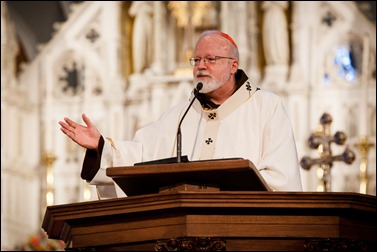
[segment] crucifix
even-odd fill
[[[322,180],[324,187],[325,192],[331,192],[331,180],[330,171],[334,161],[342,161],[350,165],[355,159],[355,155],[352,150],[347,147],[343,153],[339,155],[333,155],[331,150],[330,145],[333,142],[339,145],[343,145],[346,140],[346,136],[344,132],[338,131],[332,136],[330,134],[330,126],[332,122],[332,117],[328,113],[324,113],[320,119],[320,123],[321,127],[318,131],[311,134],[308,140],[308,144],[311,149],[319,149],[320,157],[315,159],[305,156],[301,159],[300,164],[303,169],[308,170],[310,169],[312,165],[319,165],[323,171]]]

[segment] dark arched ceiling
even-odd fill
[[[8,11],[10,16],[15,24],[17,35],[24,55],[25,61],[32,61],[38,53],[37,46],[48,42],[52,37],[54,30],[54,23],[64,22],[68,19],[70,11],[70,4],[78,2],[83,2],[81,1],[6,1]]]

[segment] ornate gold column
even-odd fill
[[[45,152],[42,157],[42,161],[46,168],[46,186],[44,192],[45,190],[45,202],[46,206],[48,206],[53,205],[54,201],[54,182],[53,165],[57,158],[53,152]]]
[[[189,60],[193,54],[193,35],[196,28],[201,26],[203,17],[207,14],[208,9],[210,8],[212,3],[209,1],[169,1],[168,6],[169,10],[171,10],[172,14],[176,19],[178,28],[184,28],[184,46],[183,50],[184,52],[183,57],[184,63],[188,64]]]

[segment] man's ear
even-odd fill
[[[239,62],[236,60],[234,60],[232,64],[232,66],[231,73],[234,74],[237,72],[239,66]]]

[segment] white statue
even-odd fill
[[[134,72],[137,74],[141,73],[147,68],[151,65],[153,52],[152,53],[153,37],[152,17],[153,11],[153,3],[150,1],[133,1],[129,11],[130,16],[135,17],[133,29],[132,44],[132,52]]]
[[[264,1],[262,7],[264,11],[263,22],[263,45],[265,57],[267,65],[287,65],[289,62],[289,46],[287,20],[285,12],[288,6],[288,1]]]

